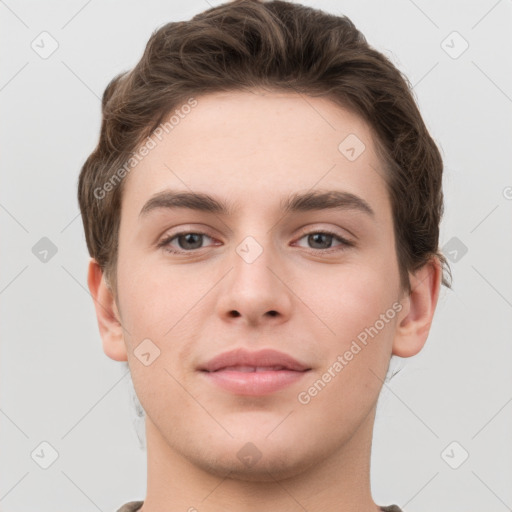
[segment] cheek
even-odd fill
[[[314,302],[321,317],[333,332],[332,338],[337,340],[339,350],[367,328],[375,324],[379,319],[381,314],[385,314],[392,306],[396,298],[394,291],[398,277],[388,266],[385,262],[376,261],[366,265],[359,264],[340,269],[339,273],[333,274],[323,282],[323,286],[318,286],[308,292],[310,297]]]
[[[140,390],[160,389],[162,385],[167,386],[172,385],[172,379],[165,370],[181,380],[187,376],[182,371],[196,346],[195,341],[202,338],[201,331],[202,322],[197,322],[197,316],[205,316],[205,307],[215,307],[209,301],[201,301],[211,287],[211,283],[189,277],[177,266],[172,269],[168,266],[147,265],[140,262],[140,266],[135,264],[120,266],[118,283],[121,301],[120,305],[126,330],[125,336],[130,366],[134,374],[134,383],[138,382]],[[149,352],[152,362],[147,367],[138,360],[138,355]]]
[[[165,333],[177,322],[182,313],[184,299],[183,292],[179,279],[173,280],[163,277],[163,272],[159,272],[157,268],[150,268],[144,265],[137,266],[132,264],[120,264],[118,268],[118,289],[120,301],[120,307],[124,323],[127,331],[126,338],[133,345],[137,345],[143,339],[148,338],[153,339],[157,342],[164,337]]]
[[[321,389],[326,381],[325,390],[318,394],[317,404],[322,407],[328,407],[329,403],[334,404],[334,409],[343,414],[343,409],[347,407],[363,411],[372,405],[378,396],[382,385],[380,378],[384,378],[391,353],[399,304],[393,291],[397,275],[384,272],[380,266],[361,266],[350,271],[329,283],[330,298],[323,301],[329,304],[329,311],[325,313],[325,322],[334,333],[326,334],[325,340],[331,340],[325,346],[324,365],[315,377],[323,380],[316,386]],[[337,410],[336,403],[341,409]]]
[[[324,345],[323,364],[303,389],[302,403],[309,402],[304,407],[328,412],[329,422],[320,412],[317,416],[318,428],[327,428],[324,423],[339,425],[347,422],[348,410],[355,425],[361,421],[375,404],[382,387],[382,380],[385,376],[390,357],[395,326],[398,313],[393,307],[394,298],[386,283],[385,276],[376,271],[365,273],[361,272],[356,276],[351,272],[343,282],[330,283],[333,288],[339,288],[336,294],[336,299],[331,301],[326,322],[334,333],[326,334],[324,340],[331,340]]]

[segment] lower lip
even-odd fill
[[[202,372],[206,378],[220,387],[230,392],[240,395],[245,395],[256,396],[269,394],[292,385],[304,377],[309,371],[276,370],[272,371],[244,372],[225,370],[221,370],[213,372]]]

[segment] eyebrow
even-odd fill
[[[375,217],[375,212],[365,200],[358,196],[349,192],[337,190],[326,190],[292,194],[281,201],[281,208],[284,214],[298,212],[317,211],[335,209],[361,212],[371,217]],[[237,204],[217,199],[205,193],[183,192],[165,190],[154,195],[145,203],[139,214],[139,218],[147,216],[152,211],[159,209],[169,209],[182,208],[228,216],[232,216],[237,210]]]

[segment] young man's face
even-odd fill
[[[397,339],[400,321],[409,313],[408,297],[401,298],[391,207],[378,157],[367,125],[358,117],[324,99],[281,93],[259,91],[197,96],[197,103],[126,178],[122,206],[117,274],[119,310],[125,338],[104,336],[105,351],[113,358],[128,361],[137,395],[147,414],[147,436],[162,456],[182,457],[197,466],[220,475],[265,479],[295,475],[319,461],[342,456],[358,457],[349,447],[356,437],[371,438],[376,403]],[[232,211],[228,212],[164,206],[165,201],[144,208],[154,196],[165,193],[206,194]],[[324,209],[325,200],[312,209],[283,210],[283,204],[296,195],[333,191],[359,197],[337,208]],[[415,341],[410,354],[419,350],[425,339]],[[174,236],[165,246],[158,244]]]

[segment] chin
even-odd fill
[[[228,476],[232,479],[253,482],[270,482],[298,476],[323,458],[320,454],[315,452],[313,446],[309,451],[303,443],[299,452],[296,441],[284,444],[282,439],[274,443],[262,438],[254,442],[232,439],[227,443],[220,443],[216,446],[200,447],[192,454],[188,453],[188,457],[196,466],[217,477],[224,478]]]
[[[252,482],[270,482],[294,477],[305,471],[312,464],[307,464],[306,461],[298,460],[296,457],[284,459],[276,455],[268,454],[261,457],[258,461],[253,464],[242,461],[236,456],[228,458],[224,457],[222,459],[195,461],[202,469],[213,475],[224,478],[229,475],[230,479]]]

